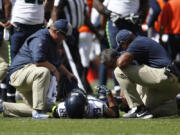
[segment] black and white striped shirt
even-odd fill
[[[54,6],[56,7],[63,8],[64,13],[67,20],[72,24],[73,28],[78,28],[84,24],[84,20],[85,8],[86,8],[84,0],[55,0],[54,2]]]

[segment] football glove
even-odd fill
[[[95,87],[95,88],[98,93],[98,94],[102,94],[107,95],[111,93],[111,90],[104,85],[99,85]]]

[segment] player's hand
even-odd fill
[[[11,25],[12,26],[9,20],[5,23],[5,27],[8,29],[10,29]]]
[[[104,85],[99,85],[95,87],[95,88],[98,93],[105,94],[107,95],[111,93],[111,90]]]

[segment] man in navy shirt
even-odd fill
[[[175,97],[180,90],[180,86],[178,82],[178,79],[175,74],[171,73],[166,74],[166,67],[171,64],[171,60],[167,54],[165,50],[161,45],[147,37],[139,36],[136,37],[132,32],[124,29],[119,31],[116,37],[117,45],[118,43],[118,48],[116,48],[118,51],[125,50],[125,52],[119,56],[117,51],[110,49],[102,52],[101,57],[101,62],[105,64],[108,67],[116,68],[114,72],[117,79],[123,91],[131,111],[122,116],[125,118],[143,118],[145,119],[155,117],[172,115],[177,113],[177,108],[175,100]],[[132,61],[136,61],[136,64],[132,64]]]
[[[58,45],[64,40],[66,36],[72,34],[72,26],[65,20],[61,19],[52,24],[49,29],[46,28],[38,31],[34,34],[27,38],[22,47],[14,59],[12,64],[9,69],[10,79],[10,84],[16,88],[22,96],[26,104],[14,103],[10,103],[4,102],[3,105],[4,116],[28,116],[32,114],[32,117],[36,119],[45,119],[50,116],[45,113],[46,103],[46,97],[50,82],[51,78],[51,74],[55,76],[57,82],[59,79],[59,73],[66,75],[69,80],[75,79],[77,81],[75,76],[71,73],[61,64],[60,57],[58,50]]]

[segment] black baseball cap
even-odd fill
[[[130,39],[130,38],[132,34],[132,32],[128,30],[124,29],[123,29],[119,31],[116,36],[116,41],[118,46],[117,46],[116,50],[120,50],[122,46],[123,43],[129,39]]]

